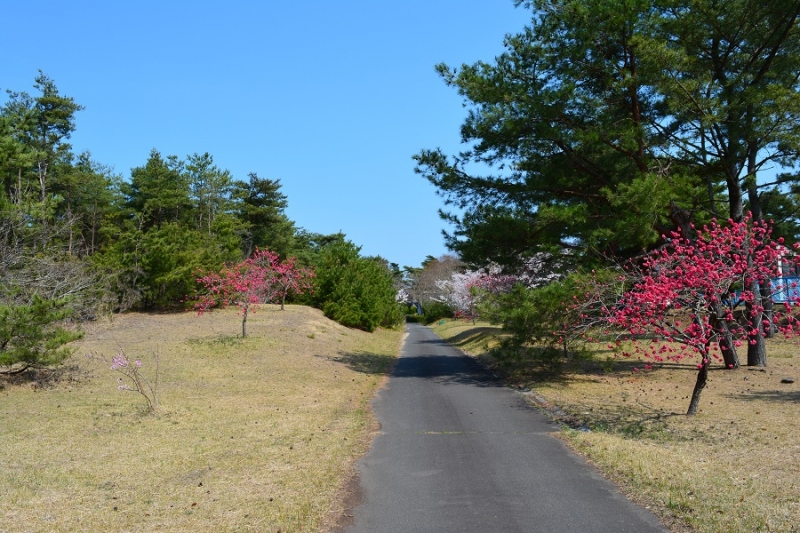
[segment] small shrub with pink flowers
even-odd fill
[[[145,399],[148,413],[156,413],[160,406],[160,401],[158,392],[159,380],[159,358],[157,352],[155,356],[155,373],[156,375],[154,383],[149,380],[141,373],[142,363],[140,359],[130,360],[121,348],[115,357],[111,359],[111,369],[122,375],[117,379],[118,389],[121,391],[128,391],[137,393]],[[90,359],[99,360],[105,363],[109,362],[101,355],[93,354],[88,356]]]

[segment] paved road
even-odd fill
[[[455,533],[520,532],[665,533],[654,515],[626,500],[612,484],[599,477],[592,468],[549,434],[558,428],[538,411],[527,406],[521,395],[501,385],[479,365],[447,344],[427,327],[409,323],[409,335],[386,388],[380,392],[374,404],[382,428],[370,451],[359,463],[363,500],[354,510],[354,522],[345,530],[349,533]]]

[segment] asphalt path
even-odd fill
[[[667,532],[652,513],[629,502],[612,484],[550,434],[559,428],[545,416],[527,404],[520,394],[504,386],[476,362],[451,346],[426,327],[409,323],[407,339],[386,387],[379,393],[373,405],[382,428],[368,453],[358,464],[362,494],[361,502],[353,511],[353,522],[344,530],[348,533],[413,533],[560,532],[625,533]]]

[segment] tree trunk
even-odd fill
[[[727,323],[724,319],[718,318],[720,309],[715,309],[716,316],[712,317],[711,324],[716,332],[719,339],[719,348],[723,357],[725,367],[729,369],[735,369],[740,367],[740,362],[734,342],[733,335]],[[716,304],[718,308],[722,306]]]
[[[247,318],[248,308],[246,305],[243,309],[242,333],[242,338],[246,338],[246,324]]]
[[[765,339],[763,333],[759,328],[757,332],[750,341],[748,347],[747,366],[767,367],[766,346]]]
[[[28,362],[19,362],[13,364],[9,366],[0,366],[0,375],[14,375],[19,374],[29,369],[31,366]]]
[[[72,218],[71,208],[68,202],[66,215],[68,220],[69,227],[68,234],[68,255],[71,256],[73,255],[74,229],[74,226]]]
[[[40,201],[44,203],[46,199],[47,195],[46,189],[47,169],[47,162],[43,162],[39,161],[37,165],[39,182],[40,186]]]
[[[95,248],[95,242],[97,219],[96,215],[97,211],[97,202],[95,201],[93,205],[92,215],[91,238],[91,245],[90,249],[89,254],[90,255],[94,254]]]
[[[765,338],[763,332],[764,328],[762,322],[764,318],[761,293],[759,285],[757,280],[753,280],[750,285],[750,289],[753,294],[753,301],[746,304],[746,311],[749,331],[748,334],[748,344],[747,365],[763,367],[767,366],[767,359]]]
[[[767,280],[760,283],[761,295],[764,310],[762,319],[768,321],[768,325],[764,329],[765,338],[772,338],[777,332],[777,327],[774,321],[774,304],[772,298],[772,288],[770,282]]]
[[[245,241],[246,251],[245,255],[245,259],[249,258],[253,255],[254,236],[252,228],[247,231]]]
[[[707,351],[703,356],[703,359],[699,369],[695,386],[693,392],[689,407],[687,412],[687,416],[697,414],[701,394],[707,383],[709,365],[710,363]]]
[[[691,227],[691,214],[688,210],[681,208],[674,200],[670,200],[670,217],[673,223],[681,231],[683,238],[693,242],[695,237]]]
[[[746,305],[747,318],[751,332],[748,336],[748,366],[758,366],[765,367],[767,363],[766,345],[763,326],[765,303],[762,294],[762,287],[758,280],[753,279],[750,283],[749,289],[753,294],[753,302]],[[754,146],[748,146],[747,189],[751,213],[753,222],[760,222],[763,218],[761,200],[757,190],[755,171],[755,159],[757,151]],[[754,261],[755,251],[750,249],[750,262]],[[758,247],[762,243],[758,243],[754,246]]]

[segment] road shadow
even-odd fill
[[[488,369],[474,358],[457,351],[451,351],[455,343],[439,339],[418,340],[416,344],[422,349],[408,351],[416,353],[399,358],[389,376],[399,378],[413,378],[430,379],[442,384],[467,384],[482,387],[504,387],[503,382]],[[449,353],[436,353],[444,351]]]
[[[468,384],[483,387],[503,387],[503,383],[487,369],[471,357],[463,355],[432,355],[408,356],[400,358],[366,352],[343,352],[329,360],[342,364],[359,373],[374,375],[385,375],[398,378],[416,378],[431,379],[444,384],[455,383]]]

